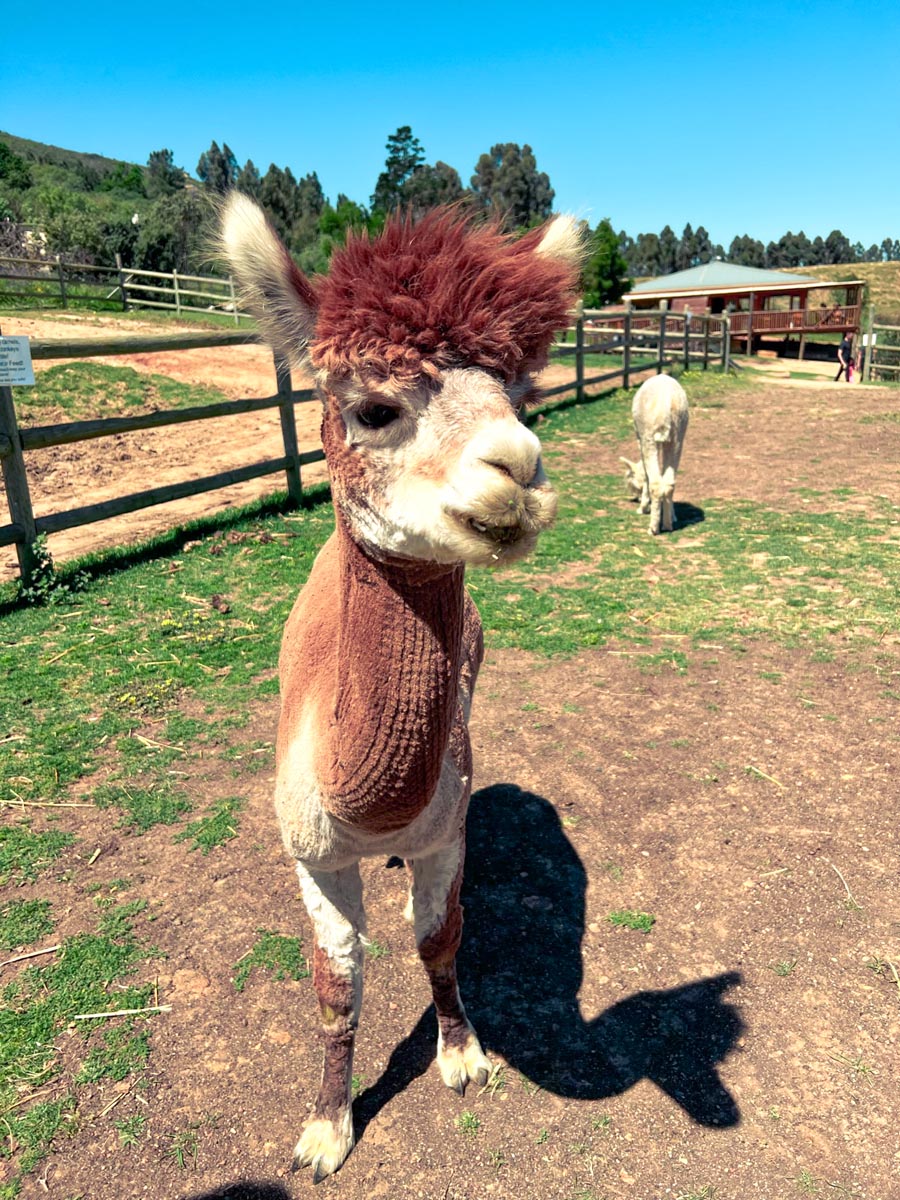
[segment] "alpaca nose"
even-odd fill
[[[508,477],[521,487],[536,487],[545,481],[541,461],[541,446],[537,437],[525,427],[518,424],[513,433],[498,440],[494,445],[486,447],[480,455],[480,461]]]

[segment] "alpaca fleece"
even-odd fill
[[[343,377],[355,372],[369,378],[411,387],[439,377],[441,371],[456,366],[478,367],[495,374],[506,384],[544,363],[554,332],[566,324],[577,276],[570,263],[534,254],[543,231],[536,230],[515,241],[490,224],[475,226],[456,211],[436,210],[414,225],[409,217],[392,216],[379,237],[371,241],[366,234],[349,235],[347,245],[334,253],[329,276],[319,284],[316,328],[309,347],[313,367]]]

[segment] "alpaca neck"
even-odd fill
[[[328,810],[338,818],[378,832],[403,828],[423,810],[435,792],[457,710],[464,606],[463,565],[448,566],[422,562],[379,562],[354,542],[338,512],[339,611],[338,648],[334,697],[327,736],[320,744],[319,768]]]

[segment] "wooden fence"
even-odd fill
[[[284,471],[290,498],[298,503],[302,495],[301,467],[325,460],[321,448],[299,452],[293,405],[314,399],[313,390],[294,390],[288,364],[276,354],[274,361],[275,395],[144,414],[19,428],[11,388],[0,385],[0,459],[11,521],[0,529],[0,546],[15,545],[22,579],[28,580],[36,565],[35,542],[38,536],[85,525],[153,506]],[[52,514],[34,516],[24,453],[116,434],[262,410],[278,407],[285,455],[198,479],[166,485]],[[573,363],[574,379],[542,390],[542,400],[573,393],[580,402],[589,386],[616,381],[625,387],[672,362],[707,366],[717,360],[725,370],[729,360],[728,321],[666,312],[614,315],[578,311],[564,341],[554,344],[550,361]],[[109,339],[32,340],[30,353],[35,361],[228,346],[257,340],[252,333],[211,332]],[[597,364],[598,355],[615,361]]]
[[[136,308],[168,309],[179,315],[186,312],[227,314],[237,325],[250,317],[238,309],[233,278],[148,271],[123,266],[121,256],[117,255],[115,267],[63,262],[60,256],[46,259],[0,256],[0,301],[8,305],[12,300],[49,301],[63,308],[100,305],[111,309],[125,311]]]
[[[15,544],[22,578],[27,580],[34,570],[36,537],[88,524],[160,504],[284,471],[290,498],[298,503],[302,495],[301,466],[324,460],[322,449],[299,452],[294,414],[294,403],[314,400],[314,391],[293,389],[288,362],[276,355],[274,359],[276,394],[265,397],[238,399],[200,406],[121,417],[86,420],[23,429],[18,426],[11,388],[0,386],[0,457],[11,522],[0,528],[0,546]],[[281,457],[256,463],[198,479],[162,486],[44,516],[34,516],[23,453],[128,432],[275,408],[279,410],[285,454]],[[46,360],[206,348],[242,344],[256,339],[244,333],[207,333],[110,339],[31,341],[32,359]]]
[[[864,337],[859,341],[862,355],[862,381],[896,381],[900,372],[900,326],[878,323],[874,322],[874,307],[870,304]]]

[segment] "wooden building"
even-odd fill
[[[747,267],[716,260],[699,266],[639,283],[622,298],[634,310],[667,308],[676,312],[724,314],[729,315],[732,339],[743,343],[746,352],[752,353],[763,340],[800,338],[799,355],[802,359],[807,337],[812,333],[859,333],[863,280],[825,281],[810,276]],[[828,300],[828,292],[842,296],[842,302],[836,304]]]

